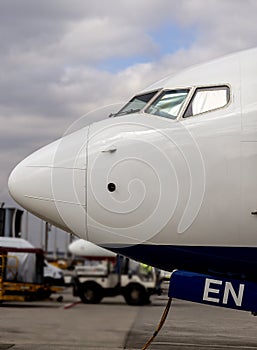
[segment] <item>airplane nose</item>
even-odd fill
[[[86,191],[85,187],[86,177],[86,144],[88,133],[88,126],[62,138],[48,145],[32,154],[16,166],[10,175],[8,183],[9,191],[14,200],[27,210],[37,216],[48,222],[69,232],[75,232],[83,237],[86,235],[85,215],[86,205],[85,201],[86,197]],[[75,216],[78,220],[74,220]],[[69,218],[73,217],[73,220]]]
[[[55,142],[34,153],[25,159],[15,167],[10,176],[8,183],[9,191],[14,200],[24,208],[37,216],[40,211],[40,217],[48,221],[49,219],[53,217],[57,220],[57,215],[54,200],[53,192],[51,186],[51,178],[54,161],[54,155],[58,146],[59,142]],[[56,221],[60,222],[60,218]],[[43,213],[42,208],[44,208]]]

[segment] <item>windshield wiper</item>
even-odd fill
[[[114,117],[122,115],[130,114],[135,113],[140,111],[140,109],[131,109],[129,110],[121,111],[116,113],[112,113],[109,115],[109,119],[111,117]]]

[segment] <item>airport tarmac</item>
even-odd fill
[[[126,305],[122,297],[108,298],[103,299],[102,303],[97,305],[87,305],[80,303],[76,304],[69,308],[65,308],[80,300],[73,297],[69,288],[62,293],[64,299],[60,303],[56,301],[57,295],[53,295],[53,300],[25,303],[5,303],[1,305],[0,322],[1,327],[0,336],[0,350],[6,349],[19,350],[44,350],[48,349],[65,350],[91,349],[89,350],[104,349],[140,349],[154,331],[158,323],[167,302],[167,296],[152,297],[152,305],[136,307]],[[162,350],[207,349],[211,350],[234,349],[257,349],[257,317],[253,317],[250,313],[190,303],[178,300],[174,300],[165,324],[157,337],[148,349]]]

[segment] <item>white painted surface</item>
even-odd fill
[[[160,88],[170,89],[187,88],[191,89],[186,101],[188,104],[195,88],[203,86],[228,85],[231,89],[230,102],[225,107],[190,118],[182,119],[186,105],[181,110],[177,120],[173,120],[140,112],[101,121],[68,136],[38,151],[19,164],[10,177],[9,186],[11,194],[21,205],[40,217],[83,238],[87,238],[96,244],[133,244],[137,243],[210,246],[257,246],[256,219],[250,212],[257,209],[256,186],[257,162],[256,73],[257,48],[188,69],[155,84],[145,91]],[[107,191],[107,183],[113,183],[117,186],[114,192]]]

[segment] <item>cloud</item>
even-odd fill
[[[2,147],[0,184],[1,188],[6,188],[8,174],[17,161],[44,144],[59,137],[75,119],[95,108],[114,103],[124,102],[134,94],[153,82],[188,65],[200,62],[223,54],[257,45],[256,24],[257,2],[253,0],[201,0],[187,1],[153,0],[109,1],[61,0],[36,2],[32,0],[13,0],[1,3],[0,20],[0,138]]]

